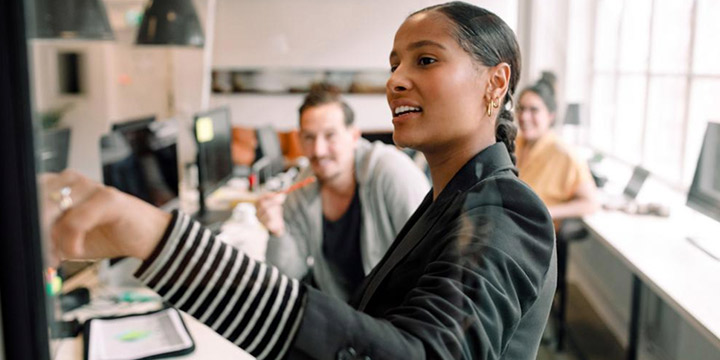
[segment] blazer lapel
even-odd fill
[[[454,202],[463,200],[462,194],[483,179],[499,171],[509,169],[516,172],[506,148],[503,143],[496,143],[482,151],[469,161],[458,171],[438,197],[413,224],[412,220],[417,216],[413,215],[401,232],[383,259],[368,276],[361,287],[362,291],[359,303],[353,301],[352,304],[358,304],[357,309],[363,312],[376,292],[381,283],[403,258],[411,252],[439,221]],[[430,199],[426,198],[417,211],[420,211]],[[408,232],[403,236],[404,231]]]
[[[405,236],[400,240],[395,248],[390,250],[389,255],[376,267],[377,271],[373,271],[370,276],[369,282],[364,291],[357,310],[363,311],[381,283],[390,272],[431,230],[460,193],[461,192],[455,192],[449,196],[434,202],[409,230]]]

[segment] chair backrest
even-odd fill
[[[276,158],[283,156],[282,151],[277,133],[272,126],[264,126],[256,130],[257,134],[258,144],[258,148],[261,153],[255,159],[259,159],[263,157]]]
[[[270,164],[262,166],[264,170],[261,173],[261,181],[265,181],[268,177],[273,176],[284,170],[284,158],[278,135],[274,128],[271,126],[264,126],[256,130],[258,143],[258,148],[256,154],[256,163],[261,160],[266,161]]]

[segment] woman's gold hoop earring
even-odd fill
[[[486,112],[488,117],[492,116],[492,109],[494,108],[498,108],[499,106],[499,100],[497,103],[494,99],[489,102],[488,101]]]

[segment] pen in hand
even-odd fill
[[[284,194],[288,194],[301,188],[313,183],[317,181],[317,179],[314,175],[304,179],[292,185],[285,189],[278,192],[279,193]]]

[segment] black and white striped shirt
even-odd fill
[[[158,246],[134,275],[173,305],[198,319],[227,339],[259,359],[280,359],[286,353],[296,334],[302,317],[306,296],[304,287],[296,280],[283,275],[275,268],[253,260],[238,250],[214,238],[211,232],[185,214],[176,211],[166,232]]]

